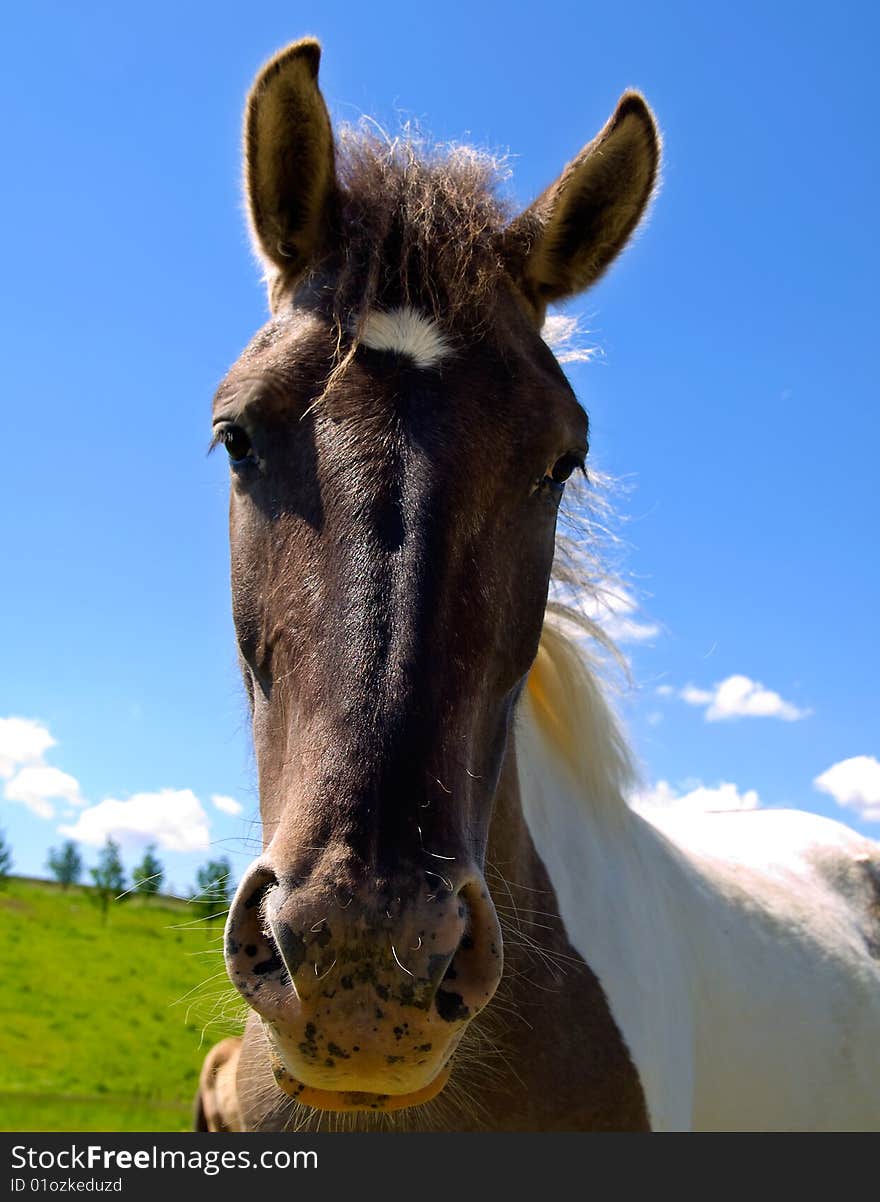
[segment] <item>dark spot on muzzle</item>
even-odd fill
[[[257,975],[261,976],[282,971],[284,967],[282,960],[278,954],[274,954],[271,958],[254,965],[252,971]]]
[[[448,1022],[462,1021],[468,1018],[470,1013],[469,1009],[464,1003],[461,994],[439,989],[435,997],[436,1008],[441,1018]]]

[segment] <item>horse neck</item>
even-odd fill
[[[563,929],[554,890],[536,848],[524,816],[521,799],[516,741],[511,738],[504,758],[490,827],[486,858],[487,879],[505,932],[505,958],[509,959],[508,950],[518,938],[524,937],[529,930],[523,919],[528,919],[536,930],[540,931],[539,922],[559,931]]]
[[[578,645],[546,627],[542,647],[520,707],[515,746],[517,802],[535,859],[544,868],[552,889],[553,907],[573,949],[601,984],[602,1001],[633,1058],[654,1124],[675,1128],[688,1119],[674,1107],[688,1104],[692,1066],[688,1032],[690,964],[681,919],[695,902],[688,873],[674,845],[625,802],[631,772],[628,751],[596,678],[580,655]],[[669,1082],[676,1084],[672,1101],[665,1094]]]
[[[559,903],[573,877],[588,882],[605,876],[604,865],[619,850],[639,841],[634,828],[642,823],[624,800],[632,775],[628,750],[594,673],[582,657],[581,649],[549,620],[545,624],[540,647],[523,692],[504,759],[489,836],[487,870],[497,906],[503,911],[542,911],[541,921],[563,931],[567,908]],[[598,913],[593,908],[576,916],[584,922],[595,923]],[[574,943],[577,932],[568,930],[566,937]]]
[[[523,803],[519,770],[533,767],[520,762],[531,750],[526,735],[535,718],[528,695],[522,706],[516,734],[509,740],[495,801],[486,858],[487,877],[503,929],[505,972],[495,1001],[474,1025],[481,1040],[499,1060],[496,1083],[484,1082],[476,1092],[489,1129],[552,1130],[641,1130],[649,1125],[640,1081],[595,972],[573,945],[562,916],[555,886],[537,847]],[[630,811],[615,814],[617,827]]]
[[[594,764],[590,779],[580,780],[560,753],[557,739],[548,738],[546,713],[541,720],[536,710],[554,703],[547,690],[547,673],[539,658],[524,695],[505,754],[489,832],[486,861],[487,877],[504,926],[517,941],[559,945],[559,935],[568,954],[573,933],[566,931],[557,888],[573,876],[589,875],[589,864],[607,856],[609,846],[624,846],[634,828],[643,824],[627,805],[610,760],[603,769]],[[580,733],[587,748],[602,732],[592,727]],[[604,709],[598,726],[605,727],[611,716]]]
[[[639,840],[636,828],[645,824],[627,805],[624,795],[631,771],[627,752],[614,717],[577,647],[547,625],[521,701],[502,766],[489,834],[486,868],[494,899],[515,947],[522,941],[540,945],[557,943],[559,934],[568,943],[575,933],[566,930],[558,887],[573,876],[585,877],[615,849]]]

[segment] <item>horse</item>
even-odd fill
[[[263,851],[242,878],[227,919],[224,949],[229,978],[248,1006],[244,1034],[215,1046],[204,1063],[194,1117],[197,1130],[587,1131],[872,1129],[880,1123],[880,846],[840,824],[796,810],[645,816],[630,805],[634,765],[603,682],[597,652],[552,581],[577,585],[576,565],[556,551],[562,495],[587,484],[588,420],[542,330],[548,306],[582,293],[603,274],[631,239],[655,192],[662,144],[655,119],[640,93],[625,92],[604,127],[530,206],[516,214],[499,196],[496,164],[470,147],[435,148],[361,128],[334,131],[318,83],[320,44],[308,38],[283,49],[259,72],[246,104],[244,141],[246,195],[253,241],[266,278],[271,313],[214,396],[213,440],[230,458],[230,548],[233,615],[258,769]]]

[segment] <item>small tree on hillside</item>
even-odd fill
[[[125,890],[125,877],[118,844],[108,836],[105,844],[100,853],[97,867],[90,869],[90,874],[94,883],[93,895],[102,912],[102,919],[106,922],[110,901],[121,897]]]
[[[227,909],[232,891],[232,869],[229,860],[225,858],[211,860],[197,870],[197,885],[193,903],[199,914],[209,921],[215,917],[224,916]]]
[[[13,863],[11,849],[5,837],[4,831],[0,830],[0,887],[4,884],[10,872]]]
[[[83,865],[82,857],[75,842],[70,839],[58,849],[50,849],[48,857],[47,865],[52,875],[61,885],[65,891],[70,885],[78,883],[82,875]]]
[[[164,870],[163,866],[156,856],[156,844],[150,844],[145,850],[141,863],[133,869],[132,877],[135,892],[140,894],[153,895],[159,893],[164,877]]]

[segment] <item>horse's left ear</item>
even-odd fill
[[[245,187],[255,248],[268,269],[271,295],[273,278],[291,282],[316,262],[327,245],[333,201],[336,191],[334,142],[330,119],[317,82],[321,50],[318,42],[308,37],[284,49],[261,69],[248,96],[244,123]]]
[[[540,324],[548,303],[564,300],[589,287],[603,274],[627,243],[645,211],[657,181],[661,140],[651,111],[641,94],[631,91],[624,94],[604,128],[565,169],[559,178],[507,228],[505,240],[512,272],[537,312]]]

